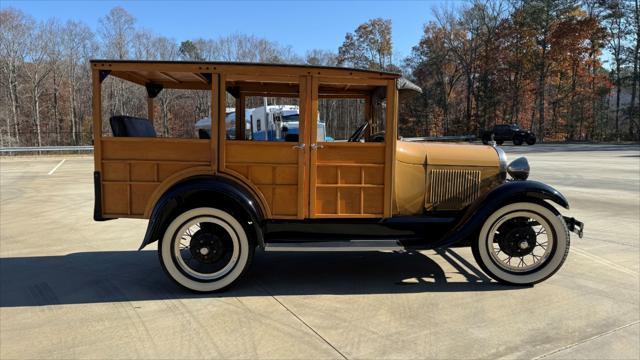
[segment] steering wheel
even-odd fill
[[[369,125],[368,121],[363,123],[363,124],[358,127],[350,137],[349,136],[348,142],[359,142]]]

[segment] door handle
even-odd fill
[[[301,144],[300,144],[292,146],[293,149],[298,150],[304,150],[305,146],[305,144],[303,143]]]
[[[314,143],[315,144],[311,144],[310,147],[313,150],[322,149],[324,146],[320,144]]]

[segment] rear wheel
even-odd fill
[[[190,290],[200,292],[210,292],[220,290],[232,284],[244,273],[250,262],[254,250],[241,223],[229,213],[221,209],[202,207],[186,211],[175,218],[169,225],[159,243],[159,257],[164,270],[176,283]]]
[[[496,144],[499,145],[503,145],[504,141],[505,140],[496,140]]]
[[[526,140],[526,143],[529,145],[534,145],[536,142],[536,138],[533,136],[528,136]]]
[[[485,222],[477,239],[473,244],[473,252],[475,260],[486,273],[499,282],[517,285],[531,285],[547,279],[560,269],[568,254],[570,243],[568,231],[563,219],[552,207],[530,202],[521,202],[507,205],[494,212]]]
[[[515,136],[513,139],[513,144],[517,146],[519,146],[523,144],[523,140],[522,137],[518,136]]]

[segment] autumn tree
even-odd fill
[[[337,62],[339,66],[349,66],[357,68],[383,70],[388,68],[392,63],[392,30],[391,20],[387,19],[377,18],[369,21],[358,26],[353,33],[350,32],[345,35],[345,40],[338,50],[338,57]]]

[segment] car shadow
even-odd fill
[[[291,295],[317,295],[324,294],[345,295],[435,292],[467,292],[512,290],[517,288],[492,282],[471,264],[452,250],[439,250],[439,255],[456,270],[448,274],[434,261],[420,252],[384,253],[380,252],[362,253],[265,253],[257,251],[253,263],[244,279],[227,291],[213,294],[196,294],[176,286],[162,271],[155,251],[140,251],[85,252],[59,256],[13,257],[0,259],[0,307],[32,306],[194,298],[212,298]],[[455,274],[455,281],[447,276]]]

